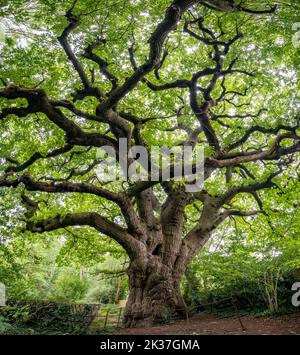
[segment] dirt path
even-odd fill
[[[238,318],[234,317],[226,318],[219,318],[210,314],[203,314],[192,317],[189,321],[181,320],[171,324],[143,329],[145,328],[118,329],[113,334],[127,335],[131,334],[138,335],[203,335],[238,335],[242,334],[255,335],[300,335],[300,314],[285,316],[280,319],[276,319],[264,317],[260,317],[256,318],[252,317],[242,317],[241,320],[246,330],[243,331]]]

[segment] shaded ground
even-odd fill
[[[300,335],[300,312],[299,314],[286,316],[281,318],[253,317],[242,317],[240,318],[246,330],[243,332],[239,319],[236,317],[224,318],[218,318],[217,316],[209,314],[203,314],[192,317],[189,321],[183,320],[177,321],[171,324],[147,328],[118,329],[113,334],[123,334],[127,335],[131,334],[138,335],[203,335],[238,335],[242,334],[255,335]]]

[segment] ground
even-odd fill
[[[189,319],[189,321],[181,320],[175,322],[171,324],[147,328],[118,329],[112,334],[119,335],[173,335],[240,335],[244,334],[253,335],[300,335],[300,313],[295,315],[284,316],[280,318],[256,317],[241,317],[240,319],[246,331],[242,331],[242,327],[238,317],[222,318],[209,314],[196,315]]]

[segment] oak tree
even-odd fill
[[[9,187],[17,190],[25,208],[26,229],[34,233],[43,233],[71,227],[88,226],[101,238],[110,237],[125,250],[130,260],[128,271],[129,293],[125,314],[126,326],[150,324],[159,320],[168,312],[185,315],[187,310],[180,292],[180,282],[189,264],[225,220],[231,217],[251,217],[264,212],[262,194],[264,190],[278,187],[278,180],[289,166],[294,166],[300,146],[298,106],[285,83],[292,83],[293,65],[279,69],[275,62],[282,52],[268,47],[268,36],[281,26],[285,17],[291,19],[295,10],[292,3],[243,1],[207,0],[137,1],[38,1],[7,2],[0,8],[7,34],[1,49],[2,60],[0,97],[1,143],[1,167],[0,186],[10,193]],[[120,157],[119,141],[122,137],[127,139],[129,151],[133,145],[143,146],[148,152],[153,145],[204,147],[204,186],[201,191],[191,192],[185,188],[189,182],[176,181],[175,163],[171,163],[172,178],[167,181],[119,181],[105,182],[97,177],[97,168],[102,161],[97,152],[104,146],[111,146]],[[125,162],[125,170],[137,157],[128,156]],[[197,219],[188,218],[192,208]],[[57,214],[63,206],[65,212]]]

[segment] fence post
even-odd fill
[[[246,329],[239,315],[239,312],[237,307],[235,298],[232,297],[231,300],[232,303],[237,316],[243,332],[247,330]]]
[[[119,325],[121,317],[122,312],[122,308],[120,308],[118,318],[117,327],[119,327]]]
[[[104,325],[104,328],[106,328],[108,319],[109,311],[108,309],[107,311]]]

